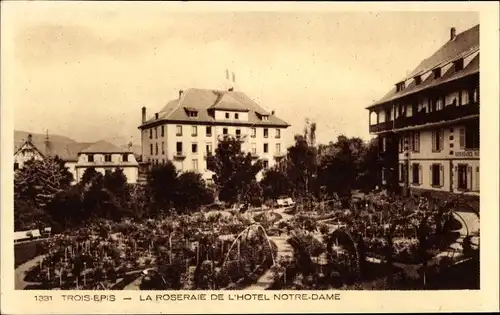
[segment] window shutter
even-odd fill
[[[465,148],[465,128],[463,127],[462,126],[459,130],[460,133],[459,138],[459,144],[461,149]]]
[[[408,144],[409,148],[409,152],[410,150],[411,152],[414,151],[414,144],[413,146],[414,142],[413,144],[414,135],[412,132],[409,137]]]
[[[434,131],[433,130],[431,135],[432,141],[432,151],[435,151],[436,149],[436,132]]]
[[[440,173],[439,174],[440,178],[439,176],[440,186],[443,187],[444,185],[444,169],[443,165],[440,165],[439,168]]]
[[[419,180],[419,184],[422,184],[423,182],[423,177],[422,166],[420,165],[418,165],[418,170]]]
[[[444,146],[444,129],[440,129],[439,131],[439,135],[440,147],[439,145],[440,151],[443,150]]]
[[[480,170],[478,165],[476,168],[475,185],[475,190],[478,191],[480,190]]]
[[[468,190],[472,190],[472,168],[471,166],[467,166],[467,188]]]
[[[429,185],[432,186],[433,182],[433,167],[432,163],[429,167]]]
[[[416,148],[415,151],[419,152],[420,150],[420,132],[416,132],[415,135],[415,144]]]

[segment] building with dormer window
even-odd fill
[[[380,158],[383,165],[380,175],[382,185],[401,190],[406,194],[416,194],[427,191],[447,194],[452,193],[464,193],[478,197],[480,188],[479,113],[479,25],[478,25],[457,35],[455,28],[451,28],[449,40],[431,56],[423,60],[404,80],[400,80],[393,89],[381,99],[368,107],[369,113],[369,131],[380,140]]]
[[[285,155],[281,150],[281,146],[283,134],[289,126],[286,122],[275,116],[274,112],[268,112],[245,94],[231,89],[227,91],[191,88],[185,91],[180,90],[178,98],[169,102],[158,112],[154,114],[151,118],[147,118],[146,108],[142,107],[142,124],[140,124],[143,161],[151,165],[162,164],[170,159],[179,171],[196,171],[201,173],[204,179],[210,182],[213,174],[207,168],[207,155],[214,153],[220,138],[225,135],[229,135],[241,140],[243,151],[251,153],[256,159],[261,158],[267,167],[271,167]],[[161,133],[156,132],[161,129]]]

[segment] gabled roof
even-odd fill
[[[425,59],[405,78],[397,82],[403,82],[450,63],[462,58],[466,57],[479,51],[479,24],[457,35],[454,39],[447,42],[431,56]],[[394,86],[386,95],[379,100],[368,107],[369,108],[394,100],[407,95],[412,94],[437,85],[459,79],[472,74],[479,73],[479,54],[462,70],[454,72],[453,67],[440,77],[435,80],[431,74],[425,81],[418,85],[416,85],[414,80],[404,89],[398,92]]]
[[[132,153],[126,149],[115,145],[103,140],[102,140],[92,144],[86,148],[80,151],[80,153]]]
[[[284,121],[269,113],[242,92],[236,91],[225,91],[205,89],[191,88],[184,92],[180,98],[168,102],[158,113],[158,118],[154,117],[148,120],[138,128],[141,128],[160,121],[184,122],[189,121],[205,123],[217,123],[212,112],[214,110],[228,110],[233,111],[248,112],[248,121],[237,121],[241,124],[279,126],[286,127],[290,126]],[[198,111],[197,117],[190,117],[184,108],[195,109]],[[262,120],[259,115],[269,115],[269,120]]]
[[[76,142],[72,143],[62,142],[55,142],[49,141],[48,147],[44,141],[32,141],[31,144],[43,157],[53,157],[57,156],[65,161],[76,161],[78,157],[78,153],[83,149],[89,146],[91,143],[80,143]],[[19,151],[27,141],[22,142],[18,141],[14,143],[14,152]]]

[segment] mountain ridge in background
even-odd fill
[[[47,136],[46,134],[26,132],[26,131],[14,130],[14,149],[15,151],[27,140],[29,135],[31,134],[33,144],[42,151],[45,144],[44,144]],[[95,142],[81,142],[62,135],[49,133],[49,139],[52,145],[59,147],[77,147],[82,148],[91,144]],[[123,148],[128,148],[129,143],[125,142],[125,138],[119,137],[114,137],[116,138],[102,139]],[[137,156],[141,155],[141,145],[132,144],[131,151]]]

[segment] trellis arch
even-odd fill
[[[334,242],[338,241],[342,237],[348,241],[349,246],[346,248],[351,256],[354,257],[354,262],[355,262],[354,266],[356,271],[359,272],[361,268],[362,261],[364,258],[364,254],[361,252],[359,244],[353,236],[348,230],[344,228],[340,228],[333,231],[329,236],[326,243],[327,251],[331,254]]]
[[[261,231],[265,237],[267,241],[270,248],[271,256],[273,262],[273,266],[276,265],[276,261],[274,256],[273,249],[271,242],[264,228],[258,223],[253,223],[246,228],[241,232],[240,232],[231,245],[226,255],[221,267],[224,268],[232,249],[237,242],[238,241],[244,237],[242,236],[246,233],[245,239],[246,238],[248,238],[251,229],[254,228],[258,231]]]

